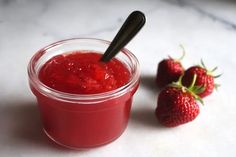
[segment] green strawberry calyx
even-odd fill
[[[218,78],[223,74],[216,75],[212,74],[219,68],[217,67],[215,67],[211,70],[208,69],[202,59],[201,59],[200,63],[201,62],[200,68],[201,67],[207,71],[207,75],[213,76],[214,78]]]
[[[198,65],[201,67],[206,70],[206,74],[211,76],[215,79],[220,77],[221,75],[222,77],[222,74],[216,75],[214,75],[214,73],[218,68],[219,67],[215,67],[211,70],[208,69],[202,59],[201,59],[200,63],[201,61],[201,65]],[[217,90],[220,86],[220,84],[214,84],[214,88]]]
[[[197,77],[197,76],[195,73],[191,84],[189,87],[184,86],[182,83],[183,74],[182,77],[181,75],[177,82],[174,82],[171,84],[169,86],[177,88],[179,88],[184,92],[188,92],[198,101],[202,104],[204,105],[204,103],[202,99],[196,94],[202,93],[205,89],[205,87],[203,86],[197,86],[195,85]]]

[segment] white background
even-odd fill
[[[224,156],[231,157],[236,156],[236,91],[234,83],[236,79],[235,71],[236,63],[236,1],[224,0],[130,0],[119,1],[103,0],[80,1],[46,0],[41,1],[19,0],[0,0],[0,131],[0,157],[38,157],[42,156],[55,157],[86,157],[105,157],[126,156],[165,157],[169,156],[182,157],[200,157],[209,156],[220,157]],[[111,40],[128,15],[132,10],[141,10],[146,14],[147,22],[144,28],[127,47],[131,51],[136,55],[140,62],[141,67],[142,79],[140,87],[134,98],[129,124],[122,136],[111,144],[99,148],[83,151],[77,151],[65,149],[49,141],[42,131],[42,127],[34,97],[30,92],[27,81],[27,65],[32,55],[39,49],[53,42],[63,39],[75,37],[90,37]],[[165,128],[158,123],[154,115],[158,90],[155,86],[154,80],[158,62],[169,55],[179,58],[181,50],[177,45],[184,44],[187,54],[183,62],[186,68],[194,64],[198,64],[202,57],[209,68],[219,66],[218,74],[223,72],[223,76],[216,81],[222,85],[219,90],[204,100],[206,105],[201,107],[201,113],[193,122],[174,128]]]

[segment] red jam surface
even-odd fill
[[[116,89],[124,85],[129,81],[130,77],[130,73],[123,63],[116,59],[112,59],[112,60],[106,63],[100,62],[101,54],[91,51],[92,52],[82,51],[75,51],[73,52],[67,53],[59,55],[53,57],[45,63],[42,67],[39,72],[39,79],[46,85],[54,89],[64,92],[76,94],[92,94],[105,92]]]

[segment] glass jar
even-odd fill
[[[63,40],[52,44],[38,51],[31,59],[28,66],[28,72],[30,88],[37,99],[44,130],[48,137],[57,143],[64,146],[75,149],[78,149],[95,147],[106,144],[114,140],[120,136],[126,128],[128,121],[132,102],[132,98],[139,85],[140,73],[138,60],[131,52],[124,48],[117,54],[116,58],[124,64],[131,73],[131,77],[127,84],[115,90],[97,94],[74,94],[62,92],[48,87],[39,80],[38,75],[40,68],[53,56],[73,51],[82,50],[95,51],[99,53],[105,52],[110,43],[110,42],[104,40],[87,38],[77,38],[73,39]]]

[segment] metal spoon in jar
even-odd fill
[[[125,45],[129,43],[132,38],[137,34],[144,25],[146,21],[145,16],[142,12],[138,11],[133,11],[128,17],[111,43],[101,58],[100,61],[105,62],[107,62],[113,58]]]

